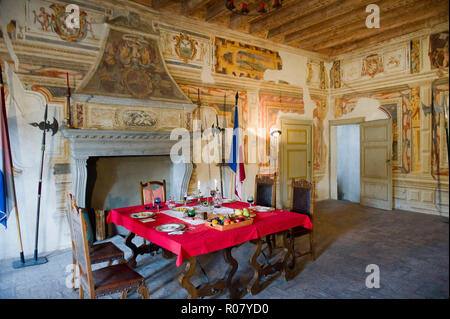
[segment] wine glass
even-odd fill
[[[185,192],[184,195],[184,204],[187,204],[187,192]]]
[[[174,201],[173,196],[170,195],[168,198],[168,205],[169,209],[173,209],[176,205]]]
[[[155,204],[156,203],[158,211],[159,212],[161,200],[162,199],[158,197],[154,199]]]
[[[249,208],[252,208],[252,204],[254,200],[253,196],[248,196],[247,201],[250,205]]]

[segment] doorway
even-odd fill
[[[351,124],[349,125],[343,125],[337,126],[337,142],[336,146],[337,156],[337,200],[344,200],[356,203],[360,202],[360,124]]]
[[[330,185],[330,198],[337,200],[346,200],[366,206],[388,210],[392,210],[392,174],[391,159],[392,137],[392,123],[391,119],[364,121],[364,117],[345,120],[330,120]]]
[[[366,120],[363,116],[358,118],[339,120],[330,120],[329,134],[330,156],[329,169],[330,167],[330,198],[337,200],[346,200],[351,202],[360,203],[360,124]]]

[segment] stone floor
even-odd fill
[[[308,257],[304,257],[297,262],[297,276],[292,280],[287,282],[283,277],[275,277],[267,288],[255,296],[248,294],[243,298],[304,298],[308,299],[321,298],[403,298],[449,298],[449,229],[448,218],[399,210],[385,211],[364,207],[350,202],[329,200],[316,203],[317,258],[314,262]],[[62,250],[42,255],[48,257],[48,264],[17,269],[12,269],[12,260],[0,260],[0,298],[77,298],[78,294],[65,285],[70,279],[71,250]],[[183,267],[176,267],[174,259],[165,259],[160,255],[153,256],[145,255],[138,257],[138,266],[136,270],[145,277],[151,298],[186,298],[187,292],[178,285],[177,277]],[[234,278],[239,278],[241,284],[245,285],[251,278],[252,272],[247,260],[254,247],[251,243],[247,243],[233,250],[233,256],[239,261],[240,267]],[[210,280],[221,277],[225,270],[222,256],[219,252],[199,257],[199,261],[205,270]],[[370,264],[378,265],[380,272],[380,288],[366,288],[366,267]],[[130,250],[125,246],[121,237],[117,236],[112,239],[130,257]],[[198,268],[194,283],[206,282],[206,277]],[[300,248],[307,247],[308,241],[300,238],[296,244]],[[128,298],[138,298],[137,293],[129,293]],[[227,298],[225,294],[213,298]],[[119,298],[116,293],[112,298]]]

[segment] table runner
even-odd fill
[[[225,231],[214,230],[204,225],[193,225],[184,223],[188,229],[183,235],[168,235],[167,233],[156,231],[154,228],[159,225],[169,223],[178,223],[182,222],[181,220],[161,213],[156,213],[156,221],[152,222],[144,223],[132,218],[128,215],[137,212],[145,211],[145,205],[139,205],[111,210],[107,217],[107,222],[122,226],[139,236],[155,244],[172,252],[177,255],[176,265],[180,266],[185,258],[191,257],[216,251],[241,244],[247,241],[271,234],[286,230],[294,227],[301,226],[308,229],[312,229],[312,224],[308,216],[278,209],[272,212],[257,212],[253,224]],[[250,205],[244,202],[232,202],[222,206],[234,209],[247,207]],[[162,210],[168,209],[167,205],[163,205]]]

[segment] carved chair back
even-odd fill
[[[264,175],[260,174],[255,176],[255,192],[254,201],[255,205],[258,205],[270,207],[275,207],[275,182],[274,175]]]
[[[314,183],[311,183],[303,179],[298,180],[292,180],[291,197],[291,211],[303,214],[308,215],[312,222],[314,212],[314,195],[315,197]]]
[[[161,183],[161,181],[149,181],[145,183],[144,184],[141,180],[140,185],[141,201],[142,205],[146,205],[147,204],[152,203],[153,199],[157,197],[161,197],[161,201],[166,201],[166,182],[164,179]],[[161,194],[161,196],[156,196],[159,191],[160,187],[162,189]],[[153,185],[157,185],[154,188]]]

